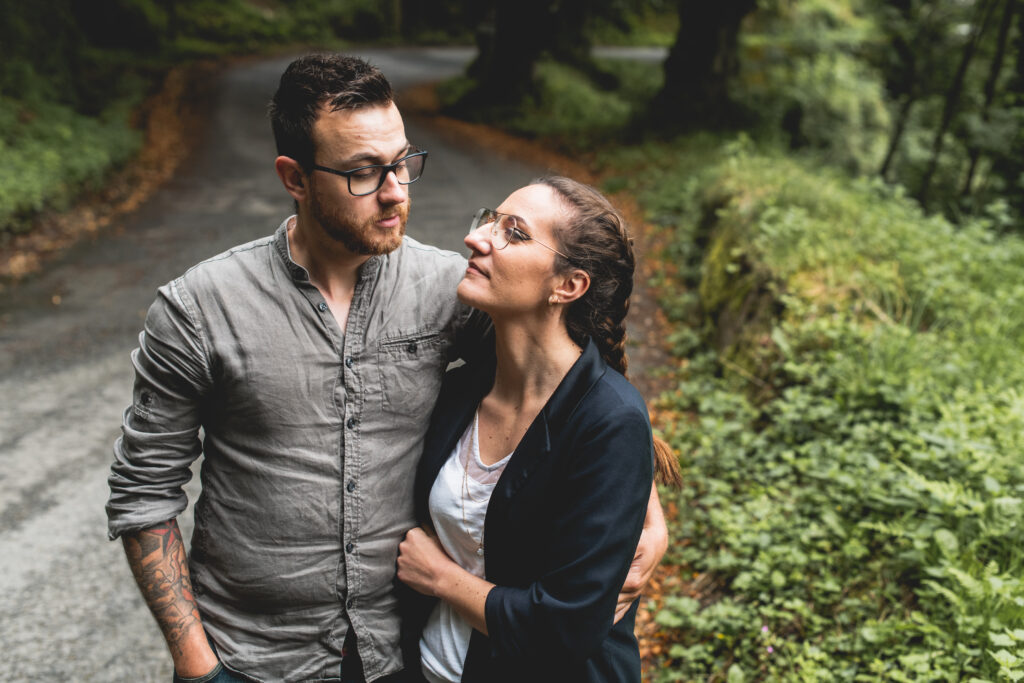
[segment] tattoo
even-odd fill
[[[173,520],[122,538],[132,572],[146,602],[157,621],[173,654],[181,654],[183,641],[191,629],[200,625],[199,611],[193,595],[186,554],[177,522]]]

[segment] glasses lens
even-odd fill
[[[485,208],[480,208],[474,215],[469,228],[469,232],[473,232],[479,228],[479,227],[493,222],[494,218],[494,212]]]
[[[411,184],[421,177],[425,165],[426,153],[419,152],[406,157],[391,165],[376,165],[368,166],[348,175],[349,187],[351,194],[358,196],[370,194],[376,191],[382,186],[387,172],[394,171],[400,184]]]
[[[367,166],[348,175],[349,187],[350,192],[354,195],[365,195],[375,192],[382,184],[384,168],[380,166]]]
[[[425,165],[426,153],[417,153],[400,160],[395,169],[396,174],[400,183],[405,184],[409,184],[416,181],[421,177]]]
[[[504,249],[510,242],[517,225],[515,217],[510,215],[502,214],[497,214],[495,223],[492,229],[493,243],[496,249]]]

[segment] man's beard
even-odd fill
[[[311,210],[313,217],[322,228],[328,237],[340,243],[351,253],[363,255],[377,255],[390,253],[400,246],[404,235],[411,201],[389,207],[368,220],[360,226],[354,226],[349,218],[342,213],[325,211],[315,192],[311,194]],[[375,225],[379,221],[398,215],[400,218],[399,225],[391,230],[383,231]]]

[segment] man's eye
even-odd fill
[[[355,170],[350,176],[358,179],[366,179],[373,178],[378,172],[377,167],[366,167],[366,168]]]

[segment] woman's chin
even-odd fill
[[[456,294],[459,301],[466,305],[488,312],[485,302],[471,282],[464,278],[457,287]]]

